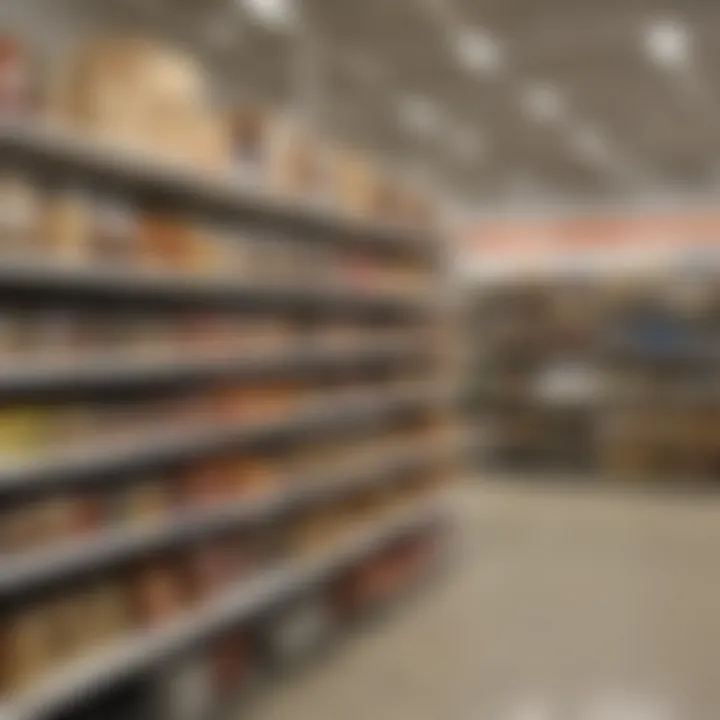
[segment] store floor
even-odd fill
[[[720,715],[720,495],[670,497],[613,490],[592,491],[542,490],[533,485],[477,484],[461,493],[462,538],[453,573],[376,628],[347,644],[330,659],[278,688],[253,714],[253,720],[716,720]]]

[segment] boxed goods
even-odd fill
[[[31,63],[27,50],[17,38],[5,36],[0,38],[0,119],[5,120],[9,119],[13,120],[22,119],[34,110],[35,102]]]
[[[35,460],[50,451],[53,438],[53,428],[56,415],[52,409],[42,407],[15,405],[0,406],[0,466],[11,466],[27,460]]]
[[[230,134],[225,119],[209,110],[206,95],[206,79],[201,68],[187,56],[153,42],[132,38],[106,38],[92,42],[81,48],[68,64],[63,77],[58,78],[51,109],[55,117],[77,129],[127,147],[151,150],[154,154],[187,162],[190,166],[217,170],[224,167],[230,156]]]
[[[342,210],[353,215],[370,216],[372,212],[374,175],[371,166],[357,154],[339,152],[333,157],[330,169],[330,174],[332,179],[331,186],[334,191],[334,202]]]
[[[93,259],[92,240],[93,233],[92,206],[92,199],[86,190],[73,187],[63,187],[50,190],[44,200],[39,236],[42,251],[52,262],[65,265],[89,265]]]
[[[53,664],[52,619],[47,606],[42,604],[33,604],[8,614],[1,619],[0,632],[0,688],[6,692],[15,692],[25,689],[40,678]]]
[[[166,561],[154,561],[147,563],[136,571],[132,579],[130,592],[131,614],[135,621],[144,626],[151,626],[160,625],[177,616],[185,609],[187,601],[181,576],[177,563]]]
[[[115,502],[115,512],[118,522],[125,524],[152,525],[165,521],[172,510],[172,501],[170,484],[169,480],[163,477],[151,477],[131,484],[118,490]]]
[[[271,139],[271,163],[269,185],[281,193],[308,201],[327,200],[329,189],[326,152],[322,145],[307,132],[302,130],[298,124],[286,119],[286,122],[277,121],[273,126]]]
[[[35,259],[41,246],[42,195],[30,178],[10,169],[1,169],[0,174],[0,262],[17,262]]]
[[[243,178],[256,181],[265,181],[269,162],[269,117],[267,112],[257,107],[245,107],[236,111],[232,116],[231,122],[233,139],[233,170]]]
[[[234,166],[239,175],[251,182],[260,183],[268,189],[286,196],[307,200],[327,198],[329,186],[325,148],[313,136],[289,117],[256,107],[237,109],[232,120],[234,140]]]

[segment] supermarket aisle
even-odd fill
[[[720,551],[720,497],[665,498],[641,496],[610,490],[586,494],[492,485],[469,490],[461,504],[464,530],[461,559],[450,581],[424,595],[406,612],[397,614],[377,630],[345,646],[333,659],[281,688],[253,715],[255,720],[716,720],[720,706],[720,573],[717,568]]]

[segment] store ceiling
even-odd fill
[[[73,19],[77,29],[128,28],[171,37],[190,46],[208,62],[223,94],[302,108],[311,123],[323,132],[369,150],[390,165],[420,171],[461,201],[480,209],[522,204],[608,202],[680,195],[712,197],[720,187],[720,4],[715,0],[384,0],[129,0],[110,2],[87,0],[13,0],[27,12],[44,1],[66,25]]]

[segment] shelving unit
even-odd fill
[[[290,599],[307,587],[328,581],[340,572],[381,550],[399,538],[433,527],[443,518],[437,507],[418,506],[349,539],[341,547],[319,557],[271,570],[257,580],[230,590],[221,597],[198,610],[193,617],[180,621],[149,634],[141,633],[131,636],[106,652],[75,664],[29,693],[0,708],[0,718],[11,720],[32,720],[68,710],[122,680],[155,667],[206,638]]]
[[[381,263],[410,263],[425,277],[421,292],[401,292],[334,285],[271,285],[234,278],[84,264],[70,267],[41,256],[0,262],[0,298],[19,312],[88,312],[111,325],[125,313],[176,322],[197,315],[241,322],[246,317],[297,324],[292,343],[267,347],[205,348],[177,341],[161,353],[133,354],[111,349],[40,360],[18,356],[0,365],[0,415],[9,408],[72,406],[128,415],[116,430],[6,458],[0,477],[1,522],[48,505],[93,516],[82,529],[19,548],[9,528],[0,539],[0,624],[6,676],[20,613],[26,625],[41,612],[57,612],[64,595],[90,597],[110,577],[115,590],[148,563],[177,562],[218,542],[247,545],[250,566],[212,592],[201,586],[185,604],[160,621],[123,618],[102,642],[66,652],[27,677],[27,666],[6,684],[0,711],[1,720],[51,720],[81,707],[83,702],[196,647],[203,650],[219,636],[311,589],[335,612],[329,585],[366,563],[388,557],[401,541],[438,536],[447,521],[440,491],[454,456],[442,357],[432,341],[444,321],[443,258],[435,230],[384,225],[341,215],[325,207],[288,202],[229,178],[218,179],[43,127],[4,125],[0,127],[0,167],[33,179],[102,189],[147,207],[230,223],[239,233],[281,236],[285,243],[357,250]],[[163,488],[185,498],[140,521],[95,519],[96,505],[160,472]],[[304,337],[325,324],[347,324],[358,338],[338,345]],[[252,481],[256,461],[271,481],[243,491],[228,489],[246,469]],[[145,422],[142,413],[148,402],[164,403],[163,413]],[[346,525],[329,527],[328,510]],[[240,466],[201,465],[231,460]],[[256,398],[268,386],[271,399]],[[221,479],[223,490],[206,490]],[[201,563],[199,574],[215,572]]]

